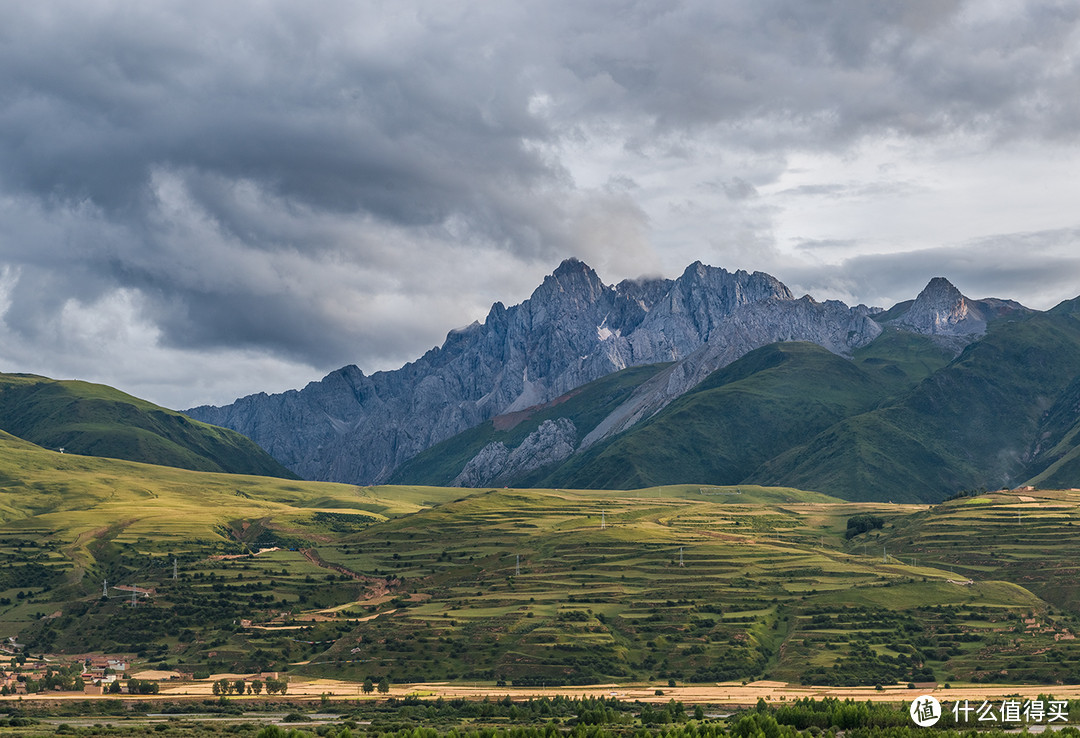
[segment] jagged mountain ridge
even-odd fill
[[[203,406],[186,411],[192,417],[243,432],[292,470],[306,478],[364,483],[383,482],[401,462],[439,441],[494,416],[551,400],[578,386],[626,367],[681,359],[704,344],[741,307],[770,300],[793,302],[789,289],[765,273],[732,272],[695,262],[676,280],[628,280],[614,286],[605,285],[591,268],[576,259],[567,259],[524,302],[508,308],[496,302],[484,321],[449,333],[444,344],[398,370],[367,375],[354,366],[345,367],[302,389],[274,395],[254,394],[225,407]]]
[[[484,321],[449,333],[444,344],[398,370],[365,375],[356,366],[347,366],[296,392],[251,395],[224,407],[204,406],[187,411],[192,417],[240,431],[252,438],[282,463],[305,478],[371,484],[385,481],[406,461],[435,444],[488,419],[553,400],[571,390],[626,367],[668,362],[674,363],[641,385],[624,403],[586,434],[573,433],[579,449],[617,434],[650,417],[713,372],[757,348],[777,341],[808,340],[844,357],[870,342],[884,330],[878,321],[902,319],[916,310],[905,329],[919,331],[923,324],[914,318],[936,309],[944,315],[955,309],[955,289],[945,281],[902,310],[888,312],[831,301],[820,303],[807,296],[797,300],[781,282],[764,273],[730,272],[695,261],[677,279],[629,280],[606,286],[591,267],[569,258],[547,277],[525,302],[508,308],[496,302]],[[960,348],[979,334],[963,323],[965,332],[948,337]],[[556,446],[565,454],[569,435],[562,431]]]

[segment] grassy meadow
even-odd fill
[[[789,488],[678,485],[626,491],[365,487],[197,472],[47,451],[5,434],[0,449],[0,637],[14,637],[32,654],[124,653],[137,666],[190,674],[273,671],[351,679],[389,677],[394,683],[451,680],[538,686],[630,681],[664,684],[762,679],[841,685],[971,681],[1075,682],[1080,679],[1074,599],[1065,591],[1077,553],[1067,534],[1080,510],[1080,492],[998,494],[954,500],[937,506],[850,502]],[[849,520],[871,516],[878,526],[849,538]]]

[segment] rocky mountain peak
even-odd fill
[[[568,257],[562,261],[559,265],[553,272],[553,276],[561,276],[567,274],[591,272],[591,268],[586,264],[575,257]]]
[[[944,306],[957,304],[963,302],[965,298],[959,290],[946,277],[933,277],[916,298],[916,305],[921,302]]]
[[[568,295],[572,301],[595,302],[601,294],[610,289],[602,281],[594,270],[582,261],[572,257],[563,261],[542,283],[532,294],[530,299],[538,303],[545,303],[551,301],[562,302]]]
[[[948,335],[959,336],[985,333],[986,328],[986,320],[977,306],[967,299],[953,284],[943,277],[934,277],[925,287],[908,310],[894,321],[897,325],[910,328],[920,333],[931,335]]]
[[[673,283],[671,279],[659,278],[643,278],[636,279],[625,279],[617,284],[614,289],[618,295],[640,307],[643,316],[665,297],[670,290]]]

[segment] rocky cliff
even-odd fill
[[[587,382],[625,367],[680,359],[702,346],[740,307],[765,300],[790,301],[793,295],[777,279],[762,273],[733,272],[694,263],[676,280],[625,281],[615,286],[605,285],[591,268],[573,258],[562,263],[523,303],[507,308],[496,302],[483,322],[449,333],[444,344],[398,370],[367,375],[354,366],[345,367],[302,389],[275,395],[253,394],[225,407],[202,406],[187,411],[192,417],[243,432],[288,467],[305,478],[375,484],[386,479],[398,464],[437,442],[496,415],[543,403]]]
[[[516,448],[510,449],[503,443],[498,441],[487,444],[466,466],[452,482],[452,486],[475,487],[500,484],[566,459],[577,449],[577,431],[572,421],[566,418],[544,421],[534,432],[529,434]]]
[[[234,429],[250,437],[287,467],[305,478],[367,484],[384,482],[400,464],[442,440],[493,417],[545,403],[581,385],[626,367],[665,362],[676,362],[647,382],[583,439],[554,426],[535,440],[537,453],[560,454],[581,449],[650,417],[711,373],[759,347],[779,341],[808,340],[844,357],[877,337],[884,324],[965,341],[984,331],[988,319],[1021,306],[1003,301],[969,301],[944,279],[934,279],[913,303],[898,306],[883,316],[864,306],[850,307],[835,301],[820,303],[807,296],[796,300],[786,286],[765,273],[729,272],[695,262],[678,279],[628,280],[609,287],[585,264],[572,258],[562,263],[523,303],[507,308],[496,302],[484,321],[449,333],[444,344],[398,370],[367,375],[354,366],[345,367],[298,391],[247,396],[226,407],[204,406],[187,411],[193,418]],[[495,483],[523,463],[512,450],[491,445],[457,481],[462,485]]]

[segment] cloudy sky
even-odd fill
[[[42,2],[0,4],[0,369],[105,382],[171,407],[227,402],[239,395],[301,386],[346,363],[371,371],[396,367],[438,344],[451,328],[483,318],[492,302],[518,303],[565,257],[577,255],[609,282],[642,275],[676,276],[691,262],[771,272],[797,293],[884,306],[912,297],[934,275],[948,276],[966,295],[1010,297],[1043,309],[1080,291],[1080,1],[667,0],[479,2],[475,0],[122,2]]]

